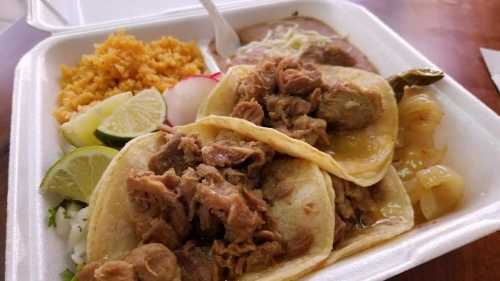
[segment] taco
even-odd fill
[[[94,197],[87,241],[87,265],[77,274],[80,281],[93,280],[88,278],[113,274],[141,280],[257,280],[284,280],[295,279],[314,269],[331,254],[334,234],[334,213],[328,183],[320,168],[312,162],[296,157],[274,131],[258,131],[256,127],[241,119],[222,117],[209,117],[193,124],[175,128],[175,132],[160,132],[137,138],[128,143],[115,158],[100,180]]]
[[[289,141],[310,155],[321,168],[339,177],[362,186],[370,186],[381,180],[386,173],[391,162],[397,135],[398,123],[397,105],[393,90],[384,78],[374,73],[352,68],[309,64],[287,58],[266,60],[255,66],[244,65],[232,67],[219,83],[199,109],[198,118],[214,115],[232,116],[248,120],[259,126],[273,128],[297,141]]]

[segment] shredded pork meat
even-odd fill
[[[277,241],[267,242],[257,245],[252,242],[234,243],[226,244],[218,239],[213,245],[211,249],[211,254],[214,258],[214,262],[224,276],[228,276],[229,279],[234,279],[246,272],[250,272],[264,269],[276,263],[283,256],[284,252],[283,244]]]
[[[233,109],[232,116],[238,118],[244,119],[249,121],[255,124],[260,125],[264,119],[264,112],[262,107],[259,103],[254,100],[250,100],[252,101],[245,101],[239,102],[235,108]]]
[[[341,243],[349,232],[356,228],[362,228],[367,227],[374,223],[374,214],[377,209],[377,205],[373,193],[377,187],[361,187],[349,182],[334,176],[331,176],[332,181],[335,192],[335,224],[334,245]]]
[[[317,112],[317,116],[325,120],[330,124],[338,128],[345,129],[357,129],[366,127],[374,120],[378,119],[381,112],[380,108],[382,107],[380,97],[375,93],[368,91],[362,91],[349,84],[341,83],[337,83],[322,95]]]
[[[260,189],[261,173],[265,166],[275,158],[275,153],[272,148],[260,142],[241,139],[231,134],[220,134],[214,142],[202,145],[196,136],[164,133],[165,140],[160,150],[151,158],[149,165],[150,171],[131,171],[127,183],[127,188],[137,234],[143,245],[163,245],[175,253],[174,257],[164,254],[159,260],[167,259],[179,265],[183,280],[229,280],[236,279],[244,273],[264,269],[289,256],[288,251],[294,255],[306,252],[311,245],[306,234],[305,240],[284,241],[281,234],[276,230],[276,224],[268,213],[268,202],[273,200],[265,199]],[[135,275],[141,280],[150,280],[140,276],[149,276],[138,260],[142,260],[141,254],[152,256],[152,250],[135,253],[134,249],[124,261],[134,265]],[[291,190],[285,187],[281,193],[274,194],[274,199],[286,196]],[[276,87],[267,85],[266,90]],[[167,273],[173,272],[168,268]]]
[[[208,249],[204,247],[199,247],[195,245],[193,241],[188,241],[182,248],[175,252],[178,259],[179,265],[181,269],[181,275],[183,281],[215,281],[220,279],[219,270],[214,263]]]
[[[307,95],[315,89],[322,86],[321,74],[314,65],[300,61],[289,59],[282,59],[277,66],[276,77],[278,87],[281,93],[285,93],[291,95],[297,95],[302,96]]]
[[[123,261],[111,261],[105,263],[101,266],[95,270],[94,276],[96,281],[133,281],[137,280],[136,275],[135,277],[134,269],[133,265]]]
[[[161,244],[152,243],[150,244],[146,244],[134,249],[125,257],[124,261],[132,265],[135,273],[139,280],[144,281],[174,280],[178,274],[177,259],[174,253]]]
[[[76,276],[78,281],[175,281],[180,281],[178,277],[179,273],[176,256],[166,247],[162,244],[153,243],[140,246],[134,249],[125,257],[121,260],[117,260],[101,262],[93,262],[86,265],[78,272]]]
[[[232,112],[231,116],[248,120],[256,124],[274,128],[290,136],[304,141],[316,147],[322,147],[330,144],[328,131],[361,129],[367,127],[380,117],[382,110],[382,104],[381,97],[375,93],[357,88],[346,82],[339,82],[333,85],[328,85],[323,82],[321,74],[316,65],[308,61],[330,63],[349,66],[353,63],[351,56],[337,46],[332,45],[320,50],[316,48],[306,51],[302,60],[296,60],[289,58],[278,58],[266,59],[256,65],[255,71],[242,78],[237,87],[238,100]]]
[[[176,133],[171,140],[167,143],[164,146],[159,152],[152,157],[149,163],[149,167],[156,175],[161,175],[170,168],[173,168],[177,174],[181,173],[188,168],[201,162],[201,145],[197,139],[184,136]]]

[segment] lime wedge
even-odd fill
[[[112,159],[119,152],[115,149],[103,146],[89,146],[78,148],[65,155],[52,165],[45,175],[40,187],[43,192],[53,192],[67,198],[84,202],[88,202],[91,195],[101,176]]]
[[[63,124],[61,128],[62,133],[66,140],[73,145],[78,147],[94,145],[102,145],[101,141],[95,137],[94,133],[97,127],[101,124],[103,120],[110,116],[115,109],[132,97],[132,92],[126,92],[108,98],[98,103],[89,109],[89,110],[78,115],[71,120]]]
[[[149,133],[158,129],[165,119],[167,109],[162,94],[153,88],[142,91],[124,103],[119,107],[107,118],[100,124],[95,132],[96,137],[104,143],[113,146],[120,146],[135,137]]]

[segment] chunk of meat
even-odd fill
[[[198,208],[196,215],[197,214],[199,222],[199,234],[206,238],[214,238],[220,233],[224,231],[222,223],[217,217],[211,214],[209,209],[206,206],[202,205]]]
[[[247,203],[252,210],[256,210],[263,213],[267,212],[268,206],[266,202],[263,198],[262,191],[260,190],[253,190],[243,189],[242,193]]]
[[[225,279],[236,279],[244,273],[261,270],[275,264],[284,255],[284,247],[280,242],[274,241],[266,242],[260,245],[256,245],[252,242],[238,243],[231,243],[227,245],[223,242],[218,240],[212,244],[211,253],[216,265],[224,275]]]
[[[222,173],[225,179],[232,184],[235,185],[247,186],[251,184],[249,181],[247,174],[243,172],[236,169],[230,168],[226,168],[222,170]]]
[[[202,152],[203,162],[211,166],[220,167],[229,167],[238,165],[242,163],[254,154],[254,150],[250,148],[237,145],[229,145],[225,143],[221,142],[218,142],[207,145],[202,148]]]
[[[181,250],[175,252],[178,259],[178,262],[181,268],[181,275],[183,281],[215,281],[220,280],[216,267],[213,264],[210,256],[199,247],[197,247],[190,241],[188,241]]]
[[[81,270],[76,273],[76,277],[78,281],[96,281],[95,274],[96,269],[100,267],[101,263],[99,262],[91,262],[87,264],[81,269]]]
[[[224,178],[216,168],[210,165],[205,164],[201,164],[197,166],[196,171],[197,175],[201,178],[203,183],[214,184],[224,183]]]
[[[226,231],[225,237],[230,241],[244,241],[250,238],[259,225],[263,224],[263,221],[257,212],[250,210],[240,192],[238,187],[224,181],[225,182],[215,185],[201,184],[199,185],[197,194],[199,202],[217,216],[224,224]]]
[[[149,171],[143,172],[131,171],[127,180],[127,189],[130,202],[131,201],[134,211],[140,213],[145,213],[151,217],[158,217],[166,208],[166,203],[170,198],[175,197],[175,194],[164,185],[160,178]]]
[[[217,167],[229,167],[236,166],[244,162],[258,152],[254,148],[247,146],[242,146],[235,143],[225,142],[220,141],[204,146],[201,151],[202,152],[203,162],[209,165]]]
[[[149,169],[153,171],[156,174],[161,174],[173,167],[177,174],[181,174],[188,167],[198,164],[201,160],[201,145],[198,139],[194,136],[185,136],[181,134],[173,134],[166,144],[161,147],[159,152],[152,156],[149,162]]]
[[[280,243],[283,242],[283,238],[281,234],[280,233],[276,231],[266,230],[262,230],[255,233],[254,237],[257,243],[258,242],[264,242],[279,241]]]
[[[257,211],[254,211],[249,208],[241,192],[241,187],[230,183],[224,180],[217,170],[211,166],[201,164],[200,166],[205,170],[201,176],[215,174],[215,180],[206,180],[197,186],[198,190],[196,196],[198,201],[206,208],[216,215],[224,224],[226,231],[225,237],[230,241],[243,241],[249,239],[257,228],[264,223]],[[208,225],[203,227],[207,229]]]
[[[335,222],[335,239],[334,244],[338,244],[344,239],[349,231],[355,227],[363,228],[374,223],[377,205],[373,197],[372,192],[377,187],[361,187],[337,177],[331,176],[333,187],[335,191],[335,211],[336,215]]]
[[[180,181],[179,177],[176,176],[174,170],[170,169],[161,176],[155,175],[150,172],[132,172],[127,181],[127,185],[129,200],[131,200],[134,212],[138,213],[138,216],[134,218],[137,222],[136,227],[138,234],[145,235],[150,231],[150,227],[155,226],[150,223],[148,229],[148,216],[150,219],[161,217],[166,213],[166,217],[168,222],[172,227],[180,240],[188,234],[190,225],[186,211],[183,204],[179,200],[177,195],[176,188]],[[166,231],[165,227],[161,227],[162,232]]]
[[[333,44],[327,44],[322,46],[318,45],[312,45],[302,53],[301,58],[303,60],[312,63],[351,67],[356,65],[357,61],[349,52],[349,50],[337,45]]]
[[[345,191],[346,189],[350,188],[350,183],[344,180],[334,176],[331,176],[333,187],[335,191],[335,206],[336,212],[342,219],[347,220],[355,220],[355,213],[350,201],[346,196]]]
[[[322,88],[317,88],[313,90],[313,92],[309,95],[308,100],[309,104],[310,102],[311,107],[310,112],[312,112],[316,111],[321,101]]]
[[[276,72],[276,65],[279,59],[271,59],[267,58],[257,64],[255,70],[242,77],[237,86],[236,90],[240,101],[249,101],[254,100],[261,103],[264,96],[271,94],[275,90],[276,86],[275,74]]]
[[[143,230],[142,238],[141,242],[145,244],[152,243],[160,243],[166,246],[170,249],[175,249],[181,246],[181,238],[173,228],[170,224],[166,223],[164,219],[155,218],[150,221],[148,226]]]
[[[248,240],[252,237],[257,228],[265,223],[261,216],[260,216],[258,212],[250,210],[250,209],[244,200],[240,195],[237,199],[233,201],[230,208],[227,216],[227,220],[225,224],[226,230],[225,239],[231,242],[235,242],[236,243]]]
[[[240,101],[249,101],[253,100],[260,101],[266,94],[271,93],[274,82],[272,79],[267,80],[265,76],[258,72],[254,71],[241,78],[237,86],[236,91],[238,95]]]
[[[277,263],[277,260],[283,255],[285,250],[283,246],[280,242],[276,241],[272,241],[270,242],[266,242],[260,245],[253,251],[249,254],[246,263],[246,269],[248,272],[252,272],[264,269]]]
[[[345,194],[352,202],[354,208],[361,211],[366,212],[372,212],[377,209],[377,205],[371,194],[371,190],[376,187],[365,188],[358,186],[354,184],[350,183],[348,188],[345,189]]]
[[[217,170],[217,175],[221,177],[215,179],[217,180],[204,179],[202,183],[197,185],[197,192],[196,197],[198,202],[210,209],[224,210],[228,211],[230,207],[233,202],[239,195],[239,191],[240,187],[232,184],[224,180]]]
[[[125,261],[131,265],[139,280],[144,281],[162,281],[179,280],[179,275],[180,273],[178,268],[176,256],[168,248],[161,244],[155,243],[150,243],[138,247],[134,249],[125,257]]]
[[[265,103],[266,109],[271,120],[277,120],[281,121],[286,124],[290,124],[290,119],[298,115],[302,115],[307,114],[311,111],[311,104],[307,101],[299,97],[295,96],[291,96],[284,94],[279,95],[270,95],[265,97]]]
[[[191,227],[190,221],[189,220],[185,209],[183,205],[176,197],[175,200],[169,201],[168,204],[169,207],[166,216],[170,225],[171,225],[177,234],[181,238],[179,239],[184,239],[189,234]]]
[[[351,227],[351,224],[349,223],[344,222],[341,217],[337,214],[335,214],[335,221],[334,240],[333,245],[336,245],[345,239],[346,236]]]
[[[232,117],[244,119],[253,123],[257,125],[261,125],[264,118],[264,112],[261,105],[254,100],[250,101],[242,101],[238,103],[234,108],[231,114]]]
[[[274,151],[268,146],[262,143],[253,141],[240,144],[233,142],[220,141],[204,146],[202,149],[202,154],[203,162],[211,166],[220,167],[232,167],[247,163],[247,172],[248,176],[253,177],[257,175],[264,164],[273,159]]]
[[[276,82],[276,69],[277,65],[281,60],[282,59],[278,57],[276,58],[265,58],[259,62],[256,66],[256,71],[260,76],[260,80],[264,82],[263,83],[268,93],[273,92],[275,91],[277,87]]]
[[[188,163],[196,163],[200,161],[200,152],[201,144],[197,137],[191,136],[182,136],[178,148],[182,150],[184,154],[184,160]]]
[[[292,125],[290,129],[288,135],[294,138],[302,140],[314,146],[322,145],[326,145],[330,143],[330,141],[327,132],[327,122],[324,120],[318,118],[314,118],[307,115],[302,115],[293,120]]]
[[[255,178],[259,175],[261,170],[265,164],[271,162],[274,157],[275,151],[268,145],[261,142],[257,142],[253,141],[248,143],[248,146],[254,151],[252,156],[251,161],[247,167],[247,173],[250,178]]]
[[[322,86],[321,74],[313,64],[306,63],[288,58],[285,58],[280,61],[277,67],[276,73],[276,78],[279,89],[281,93],[285,93],[291,95],[306,95],[311,93],[314,89]]]
[[[317,117],[325,120],[330,124],[340,129],[357,129],[364,128],[371,124],[381,116],[382,110],[382,100],[380,95],[374,92],[357,89],[355,86],[344,83],[337,83],[331,87],[328,91],[323,92],[319,106],[316,115]]]
[[[240,276],[244,273],[246,261],[246,257],[252,252],[256,250],[255,244],[251,242],[239,243],[231,243],[227,246],[222,240],[215,240],[211,248],[211,255],[215,264],[220,270],[226,279],[235,279]]]
[[[98,281],[138,281],[134,272],[133,266],[129,263],[122,261],[110,261],[105,263],[101,266],[95,270],[95,280]]]
[[[182,200],[187,207],[188,211],[188,220],[192,222],[196,209],[196,202],[194,199],[196,192],[196,186],[200,180],[200,178],[196,172],[193,168],[190,167],[184,171],[181,177],[180,182],[178,186],[178,192],[180,196],[180,200]]]

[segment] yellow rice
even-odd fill
[[[135,92],[155,86],[158,90],[163,91],[173,86],[180,80],[188,76],[202,73],[205,68],[202,56],[195,42],[183,42],[169,36],[160,38],[159,40],[148,43],[138,40],[134,36],[126,34],[122,30],[109,36],[105,42],[96,45],[94,54],[83,55],[79,63],[74,67],[61,65],[60,91],[58,95],[58,106],[54,113],[55,118],[61,123],[68,121],[74,114],[85,109],[91,105],[110,96],[127,91]]]

